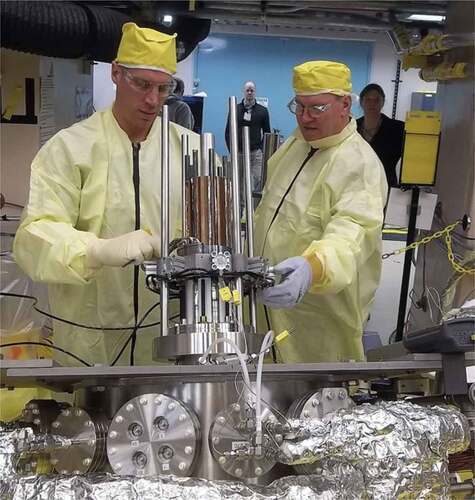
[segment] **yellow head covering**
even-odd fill
[[[296,95],[316,95],[324,93],[329,93],[341,96],[346,95],[350,95],[352,90],[351,77],[351,70],[344,64],[331,61],[309,61],[295,67],[293,71],[293,87]]]
[[[149,69],[164,72],[171,75],[176,72],[176,46],[175,42],[176,34],[172,35],[168,35],[149,28],[141,28],[134,23],[130,23],[123,24],[122,31],[122,36],[117,55],[116,62],[123,66],[131,68]]]

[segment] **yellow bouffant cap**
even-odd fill
[[[293,74],[293,87],[296,95],[316,95],[324,93],[330,93],[341,96],[346,95],[350,95],[352,90],[351,77],[351,70],[344,64],[331,61],[309,61],[294,67]]]
[[[115,62],[121,65],[130,68],[149,69],[163,72],[172,75],[176,72],[176,44],[175,42],[176,34],[172,35],[165,34],[149,28],[142,28],[130,22],[123,25],[122,30],[122,36]]]

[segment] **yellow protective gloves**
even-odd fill
[[[151,235],[143,230],[138,230],[133,232],[127,233],[121,236],[109,239],[104,239],[96,238],[89,242],[86,253],[86,257],[88,266],[93,269],[97,269],[106,266],[122,267],[132,262],[137,265],[143,263],[144,261],[160,255],[160,241],[159,237]]]

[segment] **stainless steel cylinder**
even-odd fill
[[[168,106],[164,105],[162,109],[161,132],[161,151],[162,155],[161,162],[161,257],[167,257],[169,245],[169,123]],[[168,336],[168,284],[162,279],[160,287],[161,291],[160,300],[161,322],[161,336]]]
[[[269,158],[273,155],[280,145],[280,134],[276,133],[264,133],[263,144],[263,154],[262,163],[261,178],[260,183],[261,189],[263,189],[267,176],[267,166]]]
[[[214,135],[211,133],[201,133],[200,148],[200,170],[199,168],[200,175],[205,176],[214,175],[210,159],[210,151],[212,151],[214,157],[214,149],[215,151],[214,142]]]

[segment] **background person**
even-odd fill
[[[256,102],[256,84],[252,81],[248,81],[244,84],[243,91],[244,99],[237,105],[238,145],[238,151],[242,155],[242,128],[246,126],[250,128],[250,147],[251,153],[250,157],[251,171],[251,188],[253,192],[260,191],[261,187],[260,185],[262,166],[262,149],[264,133],[270,132],[270,124],[269,113],[266,107],[261,105]],[[229,116],[228,116],[225,133],[226,144],[230,152],[229,125]],[[241,171],[241,178],[244,176]]]
[[[342,63],[327,61],[310,61],[295,67],[293,77],[295,96],[289,104],[290,111],[296,114],[298,127],[269,160],[267,182],[255,216],[256,255],[266,256],[281,274],[282,282],[262,291],[259,299],[269,307],[270,327],[277,333],[287,329],[293,333],[278,346],[285,362],[313,362],[363,359],[362,332],[380,279],[381,263],[381,231],[387,186],[383,168],[375,153],[356,131],[356,122],[351,116],[351,74],[349,68]]]
[[[175,87],[173,94],[168,97],[165,103],[169,109],[169,120],[193,131],[194,125],[194,117],[190,107],[182,98],[184,93],[184,83],[179,77],[174,77]]]
[[[388,183],[390,187],[394,187],[398,185],[396,166],[402,155],[404,134],[404,122],[399,120],[392,119],[381,112],[385,101],[385,95],[383,90],[378,84],[372,83],[364,88],[360,94],[360,105],[364,112],[364,116],[357,120],[357,130],[371,146],[378,156],[384,167]]]
[[[146,311],[157,302],[157,296],[146,288],[144,274],[135,265],[160,254],[160,198],[161,124],[157,117],[172,88],[172,75],[176,70],[175,37],[128,23],[124,27],[116,60],[112,63],[111,76],[116,86],[116,97],[112,108],[97,112],[87,119],[59,132],[40,149],[32,164],[29,200],[14,242],[14,259],[32,279],[48,283],[51,312],[62,319],[95,328],[87,329],[54,320],[54,343],[91,363],[109,364],[116,360],[120,363],[150,363],[153,351],[152,340],[157,334],[157,309],[142,324],[156,326],[140,330],[137,345],[131,333]],[[172,165],[170,177],[171,189],[170,228],[178,228],[180,215],[181,169]],[[180,162],[182,129],[170,123],[170,157]],[[190,132],[190,146],[199,149],[199,136]],[[63,364],[72,364],[71,358],[61,355],[56,358]],[[128,348],[117,358],[129,339]]]

